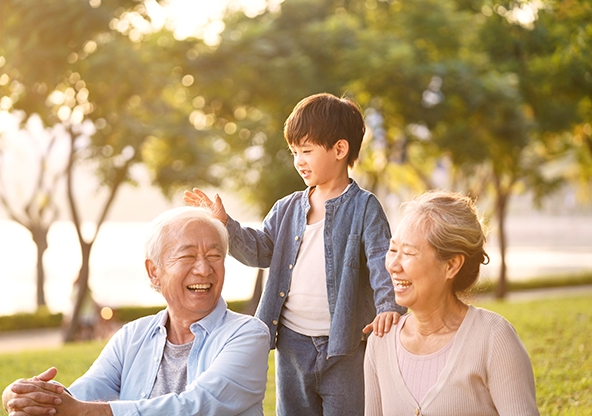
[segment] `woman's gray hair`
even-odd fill
[[[226,255],[228,248],[228,234],[225,225],[220,221],[214,218],[208,209],[186,206],[171,209],[162,213],[151,222],[146,240],[144,246],[144,251],[145,259],[150,259],[158,268],[162,267],[162,256],[171,237],[185,225],[191,223],[207,224],[213,227],[219,235],[222,244],[223,254]]]
[[[465,259],[463,265],[453,280],[452,291],[457,295],[468,291],[476,282],[479,275],[480,265],[489,263],[489,255],[485,252],[486,236],[486,229],[481,218],[478,216],[474,201],[470,198],[461,194],[438,190],[434,190],[425,193],[402,205],[404,218],[409,218],[416,221],[419,226],[423,227],[429,244],[435,250],[437,258],[442,261],[447,261],[458,255],[463,255]]]

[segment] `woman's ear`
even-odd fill
[[[465,255],[456,255],[446,262],[446,278],[451,279],[455,277],[463,266],[465,259]]]
[[[348,141],[344,139],[339,139],[335,144],[333,148],[335,150],[335,154],[337,159],[340,160],[347,158],[349,151],[349,143]]]
[[[160,282],[157,275],[157,271],[158,269],[153,261],[149,259],[145,259],[145,266],[147,273],[149,279],[152,285],[158,287],[160,286]]]

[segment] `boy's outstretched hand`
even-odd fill
[[[363,332],[367,334],[371,332],[380,337],[384,336],[384,333],[388,333],[393,325],[396,325],[399,319],[400,315],[399,313],[390,311],[391,312],[384,312],[377,315],[373,321],[373,322],[364,327]]]
[[[185,191],[184,193],[183,200],[190,205],[210,210],[215,218],[221,221],[225,226],[228,220],[228,216],[226,212],[219,194],[215,194],[213,201],[203,192],[197,188],[193,188],[193,191]]]

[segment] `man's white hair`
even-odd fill
[[[171,237],[173,237],[177,231],[190,222],[206,224],[212,226],[219,234],[222,245],[223,254],[226,255],[228,248],[228,234],[225,225],[220,221],[214,218],[209,210],[188,206],[170,209],[164,212],[154,219],[151,223],[144,247],[144,251],[145,259],[151,260],[159,269],[162,265],[162,256]]]

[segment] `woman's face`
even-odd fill
[[[405,217],[397,227],[394,235],[390,242],[389,250],[386,256],[385,264],[393,282],[396,300],[399,305],[407,307],[413,310],[417,310],[427,307],[432,307],[440,303],[444,298],[446,293],[450,293],[451,279],[447,279],[447,263],[437,259],[435,250],[428,243],[422,221],[412,217]]]

